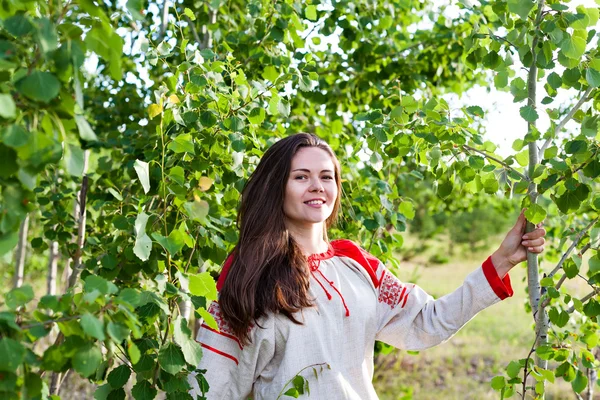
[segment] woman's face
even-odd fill
[[[299,149],[292,159],[290,173],[286,186],[284,202],[284,213],[289,223],[299,226],[324,222],[332,213],[338,193],[337,185],[335,179],[335,167],[332,158],[325,150],[315,147],[306,147]]]

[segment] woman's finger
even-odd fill
[[[545,236],[546,234],[546,230],[543,228],[539,228],[535,230],[524,235],[523,236],[522,238],[525,240],[537,239]]]
[[[528,247],[528,251],[532,253],[542,253],[544,251],[544,247],[542,246],[539,246],[535,247]]]
[[[536,247],[543,246],[545,243],[545,239],[543,238],[537,238],[539,239],[534,239],[526,240],[522,241],[522,245],[528,247]]]

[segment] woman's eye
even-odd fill
[[[324,176],[323,179],[331,180],[335,179],[331,176]]]
[[[301,176],[297,176],[293,179],[299,180],[301,179],[305,179],[308,178],[304,175],[299,175]]]

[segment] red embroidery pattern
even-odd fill
[[[234,336],[234,332],[230,326],[221,314],[219,306],[217,302],[212,302],[208,310],[208,311],[214,318],[217,323],[220,332],[225,334]]]
[[[390,272],[386,270],[380,285],[378,301],[382,303],[388,304],[392,309],[402,303],[401,307],[403,308],[405,306],[408,295],[406,286],[403,286]]]

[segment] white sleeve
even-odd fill
[[[467,276],[462,286],[451,293],[435,300],[415,284],[404,284],[380,263],[377,273],[379,278],[377,316],[378,323],[376,339],[399,348],[407,350],[420,350],[434,346],[448,339],[480,311],[513,294],[508,274],[502,280],[498,276],[490,258],[479,268]]]
[[[209,386],[209,391],[205,394],[206,400],[226,400],[246,399],[252,394],[253,384],[273,356],[275,348],[273,318],[265,318],[260,320],[260,327],[252,325],[250,334],[251,342],[243,346],[235,336],[222,316],[217,302],[213,302],[208,310],[217,322],[219,329],[215,330],[203,323],[196,338],[203,348],[203,354],[199,369],[206,370],[204,376]],[[190,393],[194,399],[202,394],[198,384],[195,378],[190,378],[189,382],[192,387]]]

